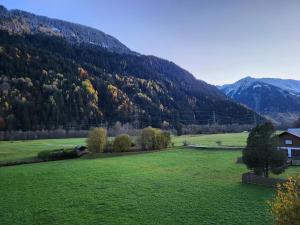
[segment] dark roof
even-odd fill
[[[280,136],[286,133],[293,135],[300,138],[300,128],[290,128],[292,129],[288,129],[288,130],[283,132],[280,134],[278,135]]]

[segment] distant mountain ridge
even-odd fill
[[[263,83],[272,85],[281,89],[289,92],[292,94],[300,94],[300,80],[287,79],[271,78],[253,78],[249,76],[248,76],[232,84],[227,84],[220,86],[219,85],[219,89],[223,91],[226,95],[232,95],[236,93],[239,89],[247,87],[252,84],[256,82],[261,82]]]
[[[82,43],[94,45],[99,46],[113,52],[124,54],[137,54],[131,50],[115,38],[103,32],[96,29],[78,24],[50,18],[43,16],[36,15],[31,13],[19,10],[8,10],[3,6],[0,5],[0,29],[9,31],[10,33],[17,34],[35,34],[42,33],[55,36],[63,37],[68,41],[72,43]]]
[[[295,121],[300,115],[300,81],[296,80],[288,80],[273,78],[258,78],[246,77],[232,84],[228,84],[218,87],[222,92],[235,101],[243,104],[259,113],[270,117],[279,123],[291,123]]]

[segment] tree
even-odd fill
[[[285,171],[287,157],[285,153],[277,149],[278,144],[277,137],[275,134],[275,130],[274,126],[270,123],[264,123],[266,124],[256,126],[250,133],[247,140],[247,145],[243,152],[243,161],[249,169],[253,169],[255,174],[260,175],[267,177],[269,176],[269,171],[275,174],[279,174]]]
[[[295,180],[291,178],[285,183],[281,185],[278,185],[276,194],[276,198],[272,201],[269,202],[269,203],[271,207],[271,212],[275,220],[275,224],[278,225],[300,225],[300,174],[296,180]]]
[[[169,132],[163,132],[159,129],[154,128],[150,127],[147,127],[142,130],[140,134],[139,141],[142,149],[145,150],[152,150],[166,148],[170,146],[171,142],[171,136]]]
[[[105,146],[107,139],[107,130],[104,128],[94,128],[89,131],[89,132],[87,140],[88,150],[95,153],[103,152],[103,150]]]
[[[114,139],[113,146],[113,150],[116,152],[123,152],[128,151],[131,146],[131,141],[129,135],[125,134],[122,134],[120,135]]]
[[[140,134],[139,140],[142,150],[152,150],[154,149],[154,145],[155,133],[156,132],[154,128],[148,127],[142,130]]]

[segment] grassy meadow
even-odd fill
[[[266,225],[271,223],[271,218],[266,201],[274,198],[274,190],[258,186],[241,184],[241,174],[247,171],[245,165],[235,163],[237,157],[241,156],[241,151],[203,150],[197,150],[181,147],[183,140],[188,139],[191,143],[212,146],[216,145],[215,141],[222,141],[222,145],[239,146],[244,146],[247,133],[233,134],[186,136],[179,137],[174,139],[175,147],[164,151],[115,157],[89,159],[85,158],[6,167],[0,168],[0,225],[43,225],[50,224],[65,225],[87,224],[120,225],[150,224],[173,225],[179,224],[202,225],[220,224],[227,225]],[[0,160],[12,159],[33,156],[41,150],[54,149],[73,146],[85,143],[85,139],[53,139],[47,140],[0,142]],[[300,167],[292,167],[279,177],[295,176],[300,171]]]
[[[47,150],[51,150],[65,148],[72,148],[78,145],[85,145],[85,138],[70,138],[68,139],[49,139],[35,140],[13,141],[0,141],[0,161],[9,161],[20,160],[26,158],[32,158],[36,156],[40,151]],[[183,135],[179,137],[174,137],[173,140],[175,146],[182,146],[185,140],[192,144],[195,144],[209,146],[217,146],[216,141],[221,141],[224,146],[245,146],[248,133],[231,133],[229,134],[221,134],[199,135]]]
[[[273,193],[271,189],[240,184],[241,174],[246,171],[245,166],[235,164],[235,160],[239,153],[233,152],[188,150],[178,148],[176,149],[153,153],[101,159],[60,161],[3,168],[0,169],[0,194],[1,198],[0,207],[1,224],[106,224],[148,224],[229,224],[262,224],[268,224],[270,218],[266,201],[272,197]]]
[[[64,148],[72,148],[78,145],[82,145],[85,144],[85,138],[71,138],[67,139],[45,139],[39,140],[5,141],[0,141],[0,162],[3,161],[11,161],[35,157],[40,151],[47,150],[52,150]]]

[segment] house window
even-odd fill
[[[285,142],[286,145],[292,145],[293,143],[294,142],[290,139],[286,139]]]

